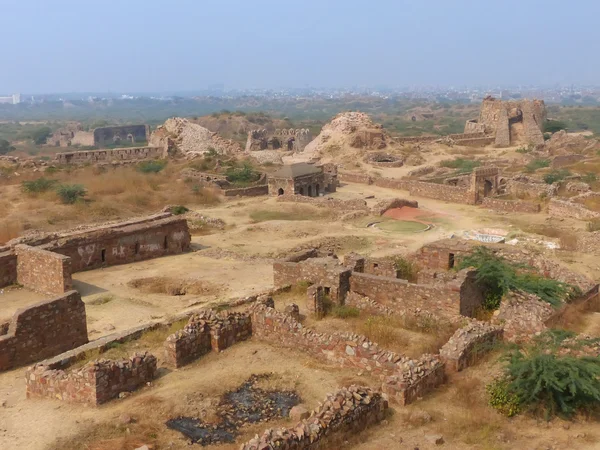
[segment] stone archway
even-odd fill
[[[304,194],[304,190],[301,186],[301,188],[299,188],[299,192],[298,193],[303,196]]]
[[[484,183],[484,193],[483,191],[484,197],[488,197],[493,190],[493,185],[491,181],[489,180],[485,180]]]
[[[283,193],[285,193],[283,188],[279,188],[278,191],[278,196],[281,196],[285,194]]]

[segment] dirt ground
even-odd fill
[[[292,250],[319,244],[331,247],[340,255],[350,251],[364,252],[376,256],[412,252],[427,243],[471,230],[494,227],[519,235],[533,225],[548,225],[547,215],[507,215],[493,213],[477,206],[457,205],[419,197],[419,216],[412,211],[398,212],[399,218],[428,219],[435,227],[424,233],[392,232],[365,226],[374,217],[363,217],[347,221],[313,206],[279,203],[273,198],[230,199],[213,207],[186,205],[210,217],[223,219],[226,229],[192,237],[194,252],[74,274],[74,284],[86,304],[90,340],[204,305],[263,291],[273,287],[272,261]],[[356,372],[323,366],[302,354],[251,341],[234,346],[220,354],[211,354],[180,370],[161,369],[161,375],[152,385],[125,399],[115,401],[96,409],[47,400],[25,400],[24,368],[0,373],[0,431],[0,449],[134,449],[143,444],[154,444],[156,449],[189,448],[187,440],[164,426],[164,422],[177,414],[209,413],[211,401],[226,390],[234,388],[254,373],[275,372],[287,383],[293,383],[309,409],[341,385],[358,382],[377,387],[380,381],[360,376]],[[401,408],[395,405],[384,423],[356,437],[350,437],[344,448],[370,449],[428,449],[436,447],[424,437],[429,434],[443,434],[444,448],[493,450],[516,449],[594,449],[600,436],[594,425],[583,421],[545,423],[526,418],[507,419],[494,413],[485,403],[484,387],[498,369],[493,356],[485,362],[456,376],[433,394],[409,407]],[[214,288],[208,295],[147,294],[127,284],[132,280],[149,277],[166,277],[211,283]],[[409,193],[359,184],[344,184],[333,197],[343,199],[364,198],[370,207],[383,198],[407,197]],[[43,298],[24,289],[0,293],[2,305],[0,316],[8,318],[16,309]],[[571,253],[555,253],[570,266],[596,279],[600,278],[600,263],[597,258]],[[431,337],[410,329],[400,332],[408,353],[427,344],[434,344]],[[308,322],[317,329],[356,331],[362,322],[332,319],[320,323]],[[289,420],[249,428],[235,445],[218,447],[224,449],[236,449],[244,439],[280,423],[289,427]],[[597,334],[600,329],[599,313],[591,313],[586,319],[585,331]],[[418,410],[432,416],[422,423],[410,415]],[[118,417],[125,413],[137,419],[136,423],[122,424]],[[270,211],[283,214],[281,220],[263,220]],[[277,299],[279,307],[291,299]]]

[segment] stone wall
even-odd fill
[[[534,198],[547,197],[551,197],[556,195],[558,189],[558,185],[549,185],[544,182],[533,179],[525,176],[521,176],[516,179],[511,179],[506,181],[506,192],[518,197],[529,197]]]
[[[319,198],[315,197],[310,197],[298,195],[290,195],[286,194],[277,197],[277,202],[288,202],[309,204],[314,206],[347,211],[352,211],[363,210],[368,211],[369,209],[365,200],[359,199],[344,200],[328,197]]]
[[[248,197],[268,195],[269,191],[269,187],[265,183],[265,185],[254,186],[243,188],[225,189],[221,192],[227,197],[236,197],[234,196]]]
[[[482,147],[491,144],[495,142],[495,137],[480,137],[478,138],[467,138],[455,140],[455,144],[457,145],[469,147]]]
[[[117,126],[96,128],[93,132],[94,138],[94,145],[100,147],[107,145],[119,144],[121,142],[129,142],[133,143],[138,142],[147,142],[150,136],[149,125],[127,125],[125,126]]]
[[[319,333],[304,327],[292,317],[261,304],[257,304],[250,309],[254,337],[277,345],[303,351],[318,359],[343,367],[353,367],[365,371],[374,376],[386,376],[384,385],[401,404],[407,404],[445,381],[443,364],[439,359],[431,355],[424,355],[416,361],[390,351],[384,350],[363,336],[350,333]]]
[[[69,257],[27,245],[17,245],[15,249],[17,257],[17,279],[18,283],[29,289],[46,294],[55,295],[61,294],[72,289],[71,265],[71,261]]]
[[[272,132],[265,129],[260,130],[252,130],[248,132],[246,147],[246,152],[265,150],[278,150],[299,152],[303,151],[307,144],[311,142],[313,138],[309,129],[277,129]]]
[[[431,183],[414,181],[409,184],[409,191],[411,196],[418,196],[437,199],[453,203],[473,204],[474,202],[469,192],[469,189],[453,186],[444,185],[435,183]]]
[[[541,210],[541,204],[519,200],[505,200],[498,198],[484,197],[482,203],[483,207],[497,211],[515,213],[513,212],[530,213],[539,213]]]
[[[578,203],[552,198],[549,203],[548,208],[548,213],[550,216],[562,218],[573,218],[581,220],[592,220],[590,219],[600,218],[600,213],[593,211]]]
[[[26,369],[26,392],[27,398],[50,398],[75,403],[82,403],[90,405],[99,405],[118,397],[120,393],[133,391],[154,379],[157,367],[157,360],[151,353],[134,354],[131,358],[116,361],[103,359],[90,362],[81,368],[64,371],[40,364]]]
[[[309,417],[291,428],[269,429],[262,434],[241,445],[240,450],[273,449],[287,450],[292,449],[301,450],[333,448],[339,446],[339,442],[347,440],[347,436],[352,433],[357,433],[382,420],[385,416],[385,411],[388,407],[387,401],[383,399],[381,395],[367,387],[358,387],[353,385],[348,388],[343,388],[333,394],[329,394],[325,400],[317,409],[313,410]]]
[[[73,272],[133,262],[168,255],[178,254],[189,250],[191,240],[186,219],[174,216],[151,221],[113,226],[103,227],[71,233],[55,241],[45,244],[43,248],[71,258]]]
[[[484,322],[474,321],[466,326],[457,330],[447,343],[440,349],[440,356],[445,363],[447,370],[456,371],[461,371],[472,365],[487,352],[491,351],[495,344],[502,338],[503,328],[492,326]]]
[[[333,300],[342,305],[345,297],[349,290],[350,282],[351,270],[341,265],[339,261],[333,258],[312,258],[298,262],[288,262],[278,261],[273,264],[274,286],[294,285],[303,281],[318,285],[323,286],[326,294]]]
[[[38,303],[23,309],[18,310],[12,317],[7,333],[0,337],[0,371],[26,364],[56,355],[84,344],[88,342],[85,307],[78,292],[70,291],[60,297]]]
[[[15,253],[11,251],[7,251],[5,252],[0,252],[0,288],[11,285],[16,283],[17,279],[17,258]]]
[[[123,148],[100,150],[86,150],[58,153],[56,154],[55,159],[58,164],[81,164],[103,162],[144,160],[161,158],[165,157],[164,149],[157,147],[132,147],[130,148]]]
[[[532,336],[547,329],[546,322],[554,315],[554,310],[551,305],[541,300],[535,295],[522,292],[510,292],[502,300],[499,309],[495,311],[492,319],[492,323],[503,328],[505,339],[510,342],[524,342],[530,340]]]
[[[338,173],[338,178],[340,181],[354,183],[365,184],[369,185],[373,184],[373,177],[365,174],[345,171],[340,170]]]
[[[252,334],[252,325],[249,315],[237,313],[217,314],[211,311],[204,311],[191,317],[184,329],[169,336],[165,342],[165,362],[177,368],[190,363],[212,350],[216,352],[222,351],[238,342],[248,339]]]

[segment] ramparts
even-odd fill
[[[102,162],[114,162],[131,161],[153,159],[162,158],[166,156],[163,148],[155,147],[132,147],[128,148],[123,148],[96,150],[86,150],[57,153],[55,159],[58,164],[82,164]]]
[[[367,387],[352,386],[344,388],[333,394],[329,394],[323,403],[317,409],[313,410],[309,418],[298,423],[292,428],[269,429],[260,435],[241,445],[240,450],[273,449],[286,449],[306,450],[324,449],[331,445],[336,445],[339,440],[345,440],[347,435],[351,433],[357,433],[382,420],[388,407],[387,401],[383,399],[381,395]]]
[[[120,393],[133,391],[154,379],[157,367],[157,360],[153,355],[146,353],[132,355],[131,358],[117,361],[102,359],[90,362],[81,368],[67,371],[55,369],[51,366],[45,366],[41,364],[28,368],[26,375],[26,392],[27,398],[52,398],[74,403],[82,403],[92,405],[99,405],[118,397]]]
[[[23,365],[59,354],[84,344],[88,343],[85,306],[80,297],[79,293],[75,291],[70,291],[59,297],[38,303],[27,308],[18,310],[13,316],[8,326],[1,324],[0,330],[6,330],[6,334],[0,335],[0,371]]]
[[[497,211],[506,212],[537,213],[541,212],[541,205],[537,203],[520,200],[505,200],[498,198],[484,197],[482,203],[483,207]]]
[[[233,197],[237,196],[248,197],[268,195],[268,185],[264,185],[254,186],[243,188],[222,189],[224,196],[229,197]]]
[[[475,202],[469,192],[469,189],[455,186],[451,186],[434,183],[414,181],[407,185],[411,196],[418,196],[437,199],[453,203],[472,204]]]
[[[483,355],[491,350],[497,341],[501,340],[503,333],[503,328],[492,326],[484,322],[474,321],[466,326],[457,330],[447,343],[440,349],[440,356],[445,363],[448,370],[457,371],[461,371],[472,365]]]
[[[17,245],[15,249],[17,258],[17,282],[25,287],[45,294],[56,295],[62,294],[72,289],[71,264],[71,259],[65,256],[38,248],[25,245]]]

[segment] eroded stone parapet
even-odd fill
[[[547,328],[546,323],[554,313],[552,306],[545,302],[535,295],[519,291],[508,293],[506,297],[502,300],[500,307],[494,314],[492,321],[493,324],[503,327],[505,339],[511,342],[522,342],[530,340],[535,333],[542,332]]]
[[[483,322],[478,321],[474,321],[463,327],[458,329],[446,344],[440,349],[440,356],[445,363],[448,370],[457,371],[461,371],[475,362],[480,357],[491,350],[497,341],[502,338],[503,331],[501,327],[493,326]]]

